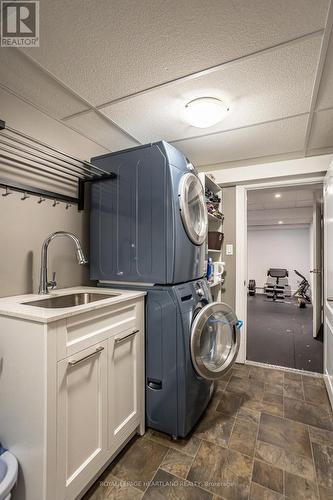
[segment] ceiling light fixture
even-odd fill
[[[283,221],[279,220],[281,221],[278,221],[279,226],[280,225],[283,224]]]
[[[275,196],[275,198],[278,198],[276,199],[281,198],[281,193],[276,193]]]
[[[217,98],[209,97],[201,97],[203,98],[198,98],[191,101],[186,104],[184,113],[186,121],[191,125],[200,128],[207,128],[212,126],[216,124],[224,118],[229,110],[226,104]]]

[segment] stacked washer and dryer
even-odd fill
[[[222,377],[235,361],[239,347],[239,323],[233,310],[225,304],[212,301],[210,290],[205,278],[205,243],[207,235],[207,212],[203,187],[192,164],[176,148],[165,142],[159,142],[93,158],[92,163],[118,176],[115,180],[107,180],[93,184],[91,192],[91,279],[98,280],[100,286],[116,288],[137,289],[146,291],[146,421],[148,427],[169,434],[175,438],[184,437],[191,431],[204,411],[212,395],[214,380]]]

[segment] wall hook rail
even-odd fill
[[[5,193],[2,193],[2,196],[5,197],[6,197],[12,194],[12,193],[11,189],[7,186],[3,186],[5,187]]]
[[[29,196],[26,192],[24,192],[22,197],[21,198],[22,202],[23,201],[27,199],[30,198],[30,194]]]
[[[5,188],[6,192],[1,195],[6,197],[14,191],[24,193],[20,200],[26,200],[30,195],[39,196],[39,205],[46,199],[54,199],[53,207],[60,202],[65,202],[67,210],[72,205],[76,204],[79,210],[83,210],[85,205],[85,183],[98,182],[117,178],[115,173],[107,171],[85,160],[77,158],[44,142],[8,126],[5,121],[0,119],[0,159],[6,163],[6,169],[10,168],[13,174],[22,174],[22,170],[39,175],[40,185],[44,180],[61,182],[68,187],[77,187],[77,197],[69,196],[60,192],[49,191],[41,188],[22,184],[6,179],[0,178],[0,186]]]

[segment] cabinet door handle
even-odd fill
[[[98,354],[103,350],[104,350],[104,347],[97,347],[95,351],[77,360],[69,361],[68,364],[69,367],[72,367],[85,360],[97,355]]]
[[[129,334],[123,337],[117,338],[115,339],[115,343],[118,344],[123,342],[127,340],[136,335],[139,331],[138,329],[136,330],[135,330]]]

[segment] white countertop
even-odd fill
[[[7,316],[24,319],[41,323],[47,323],[73,316],[79,314],[99,309],[111,305],[120,303],[146,295],[146,293],[141,291],[135,291],[116,289],[89,287],[72,287],[69,288],[51,291],[48,295],[29,294],[0,298],[0,316]],[[84,293],[105,294],[110,294],[110,298],[105,299],[89,303],[71,307],[59,308],[45,308],[23,304],[35,300],[42,300],[51,297],[62,296],[80,292]],[[120,294],[116,296],[111,295],[115,293]]]

